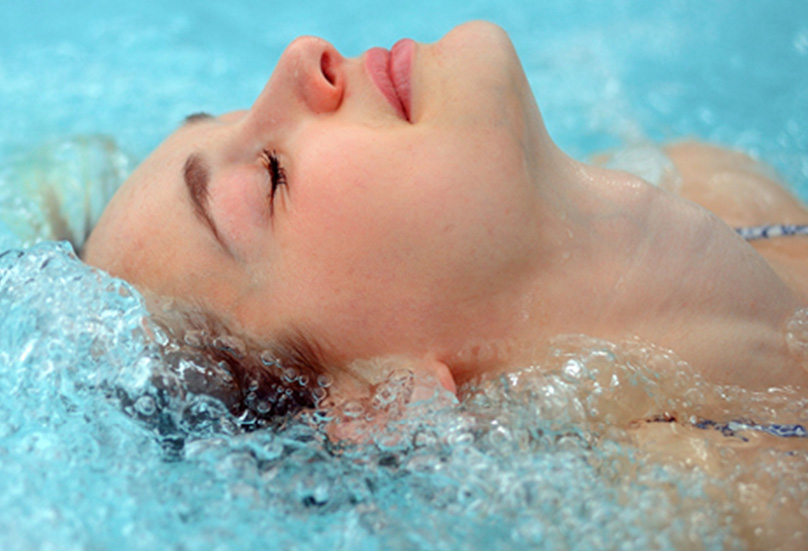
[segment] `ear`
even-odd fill
[[[455,379],[447,365],[441,361],[431,356],[419,360],[416,364],[416,368],[420,374],[427,375],[437,382],[441,388],[456,396],[457,390]],[[414,401],[430,398],[431,396],[426,395],[430,390],[434,393],[435,388],[429,389],[421,387],[417,389],[413,397]]]
[[[435,360],[432,364],[431,370],[432,369],[436,378],[443,388],[455,396],[458,391],[454,377],[446,364],[442,362]]]
[[[345,377],[340,377],[337,383],[331,388],[332,392],[331,396],[338,400],[356,396],[367,392],[368,386],[382,383],[389,374],[398,370],[406,370],[412,372],[415,376],[415,386],[410,401],[417,401],[428,400],[435,396],[436,391],[447,392],[456,397],[457,387],[453,376],[447,365],[430,354],[422,357],[405,355],[383,357],[352,362],[345,366]]]

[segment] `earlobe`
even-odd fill
[[[457,389],[455,380],[449,368],[445,363],[433,358],[427,358],[422,360],[424,369],[425,372],[433,376],[444,390],[449,391],[452,395],[456,395]]]
[[[415,402],[432,399],[437,395],[447,392],[456,397],[457,388],[454,377],[447,364],[430,355],[419,358],[411,356],[393,356],[353,362],[345,367],[350,377],[341,377],[340,387],[337,391],[341,397],[354,396],[363,390],[367,390],[367,385],[374,386],[384,383],[390,375],[397,372],[408,371],[414,376],[414,387],[408,401]],[[353,384],[348,383],[353,380]]]
[[[456,384],[453,376],[447,365],[441,361],[431,358],[424,358],[411,365],[415,376],[416,384],[410,399],[411,404],[424,401],[430,401],[447,392],[456,398]]]
[[[438,381],[445,390],[456,396],[457,388],[455,380],[451,372],[445,363],[436,361],[435,371],[435,375]]]

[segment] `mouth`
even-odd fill
[[[406,38],[396,43],[390,51],[380,48],[373,48],[368,51],[365,60],[366,69],[371,79],[395,110],[400,117],[411,123],[411,104],[412,100],[411,85],[412,66],[415,47],[414,41]]]

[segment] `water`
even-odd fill
[[[682,448],[698,445],[702,466],[636,445],[626,424],[647,415],[667,415],[685,421],[708,415],[717,422],[808,423],[808,406],[787,393],[754,394],[707,385],[669,354],[640,343],[603,343],[576,336],[560,340],[541,365],[549,375],[526,371],[469,390],[459,405],[444,397],[408,406],[386,392],[377,409],[357,412],[354,425],[371,415],[389,422],[361,424],[369,439],[356,446],[327,439],[316,418],[304,418],[252,433],[217,400],[188,391],[188,377],[212,366],[192,364],[179,375],[159,327],[148,317],[137,291],[81,264],[55,237],[69,237],[78,243],[114,187],[185,115],[201,110],[219,112],[250,105],[285,44],[300,33],[324,36],[348,56],[408,36],[429,42],[467,18],[490,18],[511,32],[552,134],[564,149],[581,158],[609,146],[645,147],[645,141],[693,135],[738,147],[771,163],[804,199],[808,194],[808,6],[801,2],[587,2],[523,3],[461,2],[434,7],[410,3],[379,8],[375,3],[195,3],[165,0],[124,5],[109,3],[5,2],[0,20],[0,249],[0,368],[0,525],[0,547],[11,550],[172,549],[176,550],[295,549],[742,549],[751,535],[738,528],[741,519],[767,533],[788,534],[798,547],[808,539],[798,528],[808,525],[808,460],[804,450],[786,454],[753,430],[712,441],[713,429],[699,429],[677,441]],[[800,316],[793,323],[793,346],[802,346]]]

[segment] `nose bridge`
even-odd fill
[[[277,122],[308,114],[320,114],[336,111],[341,103],[345,85],[345,79],[342,69],[343,58],[330,43],[322,39],[308,36],[296,39],[286,48],[266,86],[253,105],[251,110],[253,115],[262,119],[268,117]]]

